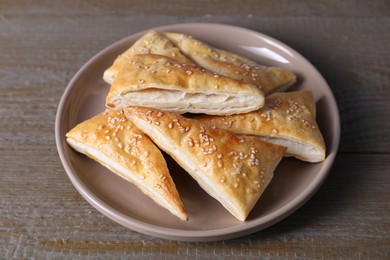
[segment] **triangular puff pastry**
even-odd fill
[[[311,162],[319,162],[325,160],[325,145],[324,140],[316,121],[316,109],[313,94],[309,91],[296,91],[298,92],[275,93],[267,97],[264,106],[259,110],[244,114],[228,116],[200,116],[197,119],[204,123],[229,130],[237,134],[251,135],[270,142],[287,147],[286,156],[293,156],[301,160]]]
[[[262,91],[252,85],[223,76],[218,75],[208,71],[195,65],[180,63],[164,56],[152,54],[132,55],[127,64],[119,72],[116,79],[112,85],[106,99],[106,104],[109,108],[118,110],[130,105],[135,106],[142,106],[183,113],[189,112],[194,113],[217,114],[224,115],[247,112],[258,109],[264,105],[264,97]]]
[[[148,196],[161,206],[167,209],[173,214],[183,220],[187,220],[187,216],[174,183],[170,175],[165,161],[160,151],[147,136],[136,127],[131,121],[127,120],[122,111],[108,111],[109,110],[79,124],[66,134],[68,144],[76,150],[86,155],[95,160],[126,180],[134,184]]]
[[[103,78],[107,83],[112,84],[116,77],[119,71],[132,55],[137,54],[144,54],[151,53],[163,55],[182,63],[194,63],[189,59],[183,55],[179,49],[171,43],[171,41],[161,34],[154,31],[150,31],[139,39],[127,50],[116,58],[111,66],[104,71]]]
[[[127,117],[146,134],[163,150],[172,156],[199,184],[206,192],[217,200],[233,215],[239,220],[244,221],[273,177],[273,173],[286,148],[269,143],[264,142],[252,137],[240,137],[228,131],[218,128],[213,128],[196,120],[183,117],[176,113],[141,107],[129,107],[124,110]]]
[[[296,82],[296,77],[294,73],[281,68],[264,66],[234,53],[212,47],[188,35],[170,32],[167,32],[163,34],[174,43],[183,53],[194,61],[199,65],[215,73],[219,74],[249,83],[259,87],[264,93],[266,95],[276,92],[284,91]]]

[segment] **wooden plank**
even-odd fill
[[[390,162],[390,155],[340,155],[337,160],[326,182],[308,203],[292,215],[276,225],[252,235],[233,240],[203,243],[193,243],[179,242],[157,239],[131,231],[108,219],[85,202],[69,182],[58,160],[48,164],[42,169],[43,159],[56,157],[51,153],[43,153],[34,157],[20,158],[21,164],[0,164],[3,173],[0,177],[0,221],[2,225],[0,231],[0,250],[6,258],[15,257],[46,257],[85,256],[93,257],[102,256],[121,256],[125,255],[146,256],[161,254],[172,256],[214,256],[219,259],[225,256],[284,257],[330,258],[367,258],[371,257],[384,259],[390,252],[389,244],[390,237],[387,231],[390,227],[390,209],[388,205],[390,184],[388,173]],[[39,163],[29,162],[30,158]]]
[[[390,38],[390,17],[368,18],[304,18],[252,18],[249,28],[269,34],[285,42],[306,56],[322,73],[335,94],[340,109],[342,124],[341,152],[376,153],[388,153],[390,149],[390,139],[389,128],[390,112],[388,100],[390,99],[390,54],[387,49]],[[21,128],[21,122],[10,119],[16,116],[25,118],[23,124],[37,125],[47,121],[52,130],[57,105],[66,85],[81,66],[96,53],[118,39],[137,31],[172,22],[168,17],[149,18],[131,17],[110,17],[100,26],[96,26],[95,20],[90,17],[76,17],[70,22],[45,17],[15,17],[7,18],[7,23],[0,23],[0,30],[2,37],[2,52],[0,52],[0,73],[1,77],[0,88],[5,94],[0,96],[2,115],[7,123],[0,128],[2,139],[11,134],[8,129],[28,132],[30,128]],[[238,19],[236,24],[245,26],[249,24],[246,18]],[[7,142],[11,141],[13,137],[8,137]],[[15,25],[18,30],[12,30]],[[13,146],[11,142],[6,146]]]
[[[77,14],[92,14],[97,15],[101,14],[130,15],[158,15],[162,14],[180,17],[185,16],[193,17],[218,15],[278,17],[295,16],[370,16],[388,16],[390,8],[386,0],[358,1],[360,0],[339,1],[335,0],[314,2],[302,0],[288,1],[245,0],[239,4],[237,1],[196,1],[174,0],[167,1],[145,0],[120,1],[122,0],[100,1],[98,2],[89,0],[85,1],[70,0],[60,4],[47,0],[40,0],[32,2],[27,0],[16,1],[8,0],[4,0],[0,2],[0,9],[7,14],[26,14],[26,12],[36,14],[51,13],[49,14],[61,13],[62,15]]]

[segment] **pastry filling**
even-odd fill
[[[325,156],[321,150],[311,145],[306,144],[302,143],[296,141],[283,138],[267,137],[256,136],[258,139],[282,146],[287,147],[287,149],[284,155],[286,157],[293,156],[297,158],[305,161],[316,162],[321,161],[324,157]]]
[[[227,93],[223,94],[190,93],[175,90],[151,89],[139,90],[141,91],[129,92],[120,96],[112,101],[115,105],[117,109],[123,108],[130,105],[133,106],[146,106],[170,111],[214,114],[227,114],[231,113],[238,108],[242,108],[239,112],[248,112],[260,107],[263,101],[253,96],[245,95],[235,96]]]

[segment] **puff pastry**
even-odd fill
[[[116,58],[111,66],[104,71],[103,78],[107,83],[112,84],[122,66],[128,62],[129,57],[135,54],[144,54],[151,53],[163,55],[182,63],[187,63],[192,64],[193,62],[181,53],[181,52],[177,47],[172,44],[172,42],[163,35],[157,32],[152,30],[147,33],[140,38],[127,50]]]
[[[259,110],[244,114],[228,116],[203,116],[197,117],[197,120],[210,125],[227,129],[237,134],[251,135],[276,144],[286,146],[287,150],[285,156],[293,156],[301,160],[309,162],[320,162],[324,160],[326,150],[324,140],[316,121],[316,109],[313,94],[309,91],[295,91],[297,92],[275,93],[266,98],[265,105]]]
[[[258,109],[264,105],[264,96],[261,90],[252,85],[223,76],[218,75],[208,71],[195,65],[187,64],[183,64],[164,56],[152,54],[139,54],[137,55],[132,55],[127,64],[119,72],[116,79],[112,85],[106,99],[106,103],[107,107],[117,110],[130,105],[135,106],[144,106],[182,113],[190,112],[193,113],[220,114],[224,115],[247,112]]]
[[[95,160],[126,180],[134,184],[148,196],[161,206],[167,209],[173,214],[183,220],[187,220],[187,216],[174,183],[170,175],[165,161],[160,151],[147,136],[136,127],[131,121],[127,120],[122,111],[108,111],[109,110],[79,124],[66,134],[68,144],[79,152],[84,154]]]
[[[189,57],[199,65],[213,72],[252,84],[258,87],[263,91],[266,96],[274,92],[279,92],[284,91],[296,82],[296,78],[295,74],[285,69],[274,67],[269,67],[257,64],[257,63],[237,54],[212,47],[188,35],[170,32],[165,32],[164,35],[176,45],[185,55]]]
[[[244,221],[273,177],[273,173],[286,148],[265,142],[252,137],[240,137],[226,130],[211,127],[196,120],[183,117],[178,114],[144,107],[129,107],[124,110],[127,117],[132,120],[134,124],[146,134],[163,150],[172,156],[199,184],[206,192],[217,200],[233,215],[240,221]]]

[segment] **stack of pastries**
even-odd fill
[[[127,50],[116,58],[111,66],[104,71],[103,79],[111,86],[106,99],[106,111],[77,125],[66,134],[68,144],[77,151],[86,155],[100,163],[116,174],[135,185],[158,204],[182,220],[187,220],[188,216],[162,154],[161,150],[168,154],[211,196],[217,200],[235,217],[241,221],[245,220],[272,179],[274,171],[283,156],[293,156],[300,160],[313,163],[325,160],[325,144],[317,124],[315,101],[311,92],[307,91],[284,92],[297,81],[294,73],[280,68],[263,66],[239,55],[210,46],[190,36],[179,33],[150,31],[144,35]]]

